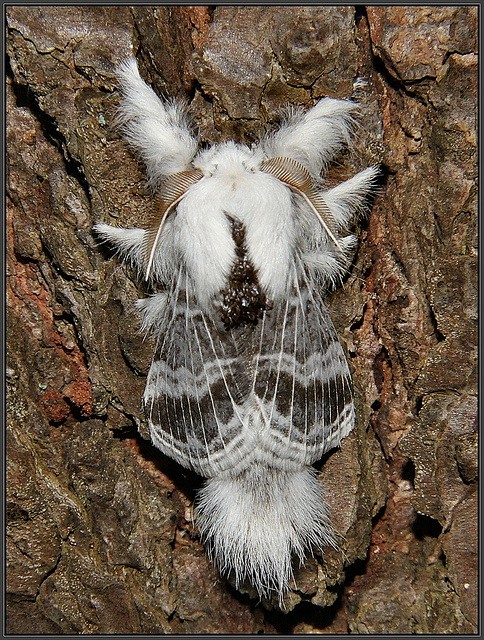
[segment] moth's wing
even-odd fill
[[[144,398],[153,443],[169,456],[207,477],[235,467],[254,447],[255,435],[249,428],[245,405],[250,395],[252,384],[247,346],[253,343],[252,335],[257,328],[248,327],[236,334],[226,331],[219,314],[206,314],[193,304],[188,294],[181,292],[175,304],[167,306],[167,315],[149,373]]]
[[[190,301],[190,296],[182,293],[174,304],[168,306],[168,312],[148,378],[144,397],[153,443],[170,457],[208,477],[249,464],[256,458],[282,468],[311,464],[322,456],[324,452],[338,445],[353,427],[354,415],[350,375],[345,357],[329,315],[321,299],[304,284],[294,294],[265,313],[256,326],[249,325],[227,332],[218,313],[206,314]]]
[[[354,408],[350,373],[345,355],[328,312],[320,296],[305,283],[301,283],[294,295],[265,315],[257,363],[254,390],[261,401],[261,407],[266,417],[267,428],[261,436],[261,448],[287,462],[292,461],[309,465],[316,461],[327,451],[339,445],[340,441],[350,432],[354,424]]]

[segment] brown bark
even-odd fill
[[[7,527],[8,633],[252,633],[263,632],[388,633],[473,633],[477,627],[477,410],[476,406],[477,248],[476,179],[477,7],[299,7],[24,7],[8,8],[8,216],[8,446]],[[348,280],[328,303],[349,353],[357,395],[358,428],[322,466],[322,482],[328,487],[334,522],[344,538],[341,550],[310,561],[297,575],[298,590],[290,595],[287,615],[262,607],[221,580],[206,558],[190,520],[190,506],[198,480],[171,464],[137,433],[148,437],[139,405],[152,346],[138,335],[132,303],[138,295],[134,275],[111,260],[90,234],[94,221],[141,225],[153,202],[143,185],[143,170],[111,125],[118,98],[113,67],[129,53],[132,43],[145,78],[161,93],[188,97],[203,139],[212,142],[231,137],[251,142],[285,103],[311,105],[319,96],[349,97],[359,76],[368,82],[357,92],[363,110],[357,140],[330,176],[331,181],[381,161],[388,170],[387,182],[360,233],[360,249]]]

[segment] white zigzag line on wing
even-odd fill
[[[192,370],[184,366],[173,369],[167,365],[166,361],[153,361],[149,371],[147,384],[145,390],[144,397],[145,401],[165,395],[169,395],[173,397],[178,397],[182,395],[186,395],[191,398],[198,398],[208,393],[209,387],[223,379],[221,368],[230,368],[233,364],[237,362],[237,358],[229,358],[218,361],[214,360],[205,363],[200,373],[194,374]],[[164,376],[163,385],[160,381],[160,376]]]
[[[150,421],[151,436],[154,444],[167,454],[186,466],[187,461],[190,457],[189,450],[196,452],[195,456],[199,459],[200,464],[195,464],[195,459],[191,461],[195,470],[209,476],[231,468],[235,461],[242,459],[257,446],[257,429],[250,429],[248,424],[250,413],[246,411],[247,419],[243,425],[235,412],[229,423],[220,425],[224,432],[224,443],[220,442],[218,450],[212,450],[212,447],[208,448],[203,440],[192,437],[186,443],[178,440],[164,430],[161,426]],[[244,408],[239,406],[239,414],[244,416]],[[218,438],[211,441],[211,446],[216,445]]]
[[[318,369],[324,374],[332,367],[335,374],[343,375],[348,375],[348,371],[346,362],[342,356],[341,347],[338,342],[334,342],[327,350],[324,354],[316,352],[306,359],[305,363],[300,363],[294,355],[288,353],[262,355],[259,356],[259,363],[278,363],[278,368],[280,372],[288,374],[292,376],[294,374],[297,381],[302,384],[312,381],[314,379],[319,379],[324,382],[336,377],[336,375],[318,375]],[[303,374],[304,370],[311,370],[310,374]]]
[[[178,397],[185,395],[190,398],[201,397],[209,393],[209,388],[224,379],[223,369],[228,369],[237,362],[237,358],[229,358],[204,362],[204,368],[199,374],[195,374],[184,366],[179,367],[174,370],[163,361],[152,362],[144,395],[145,402],[150,399],[167,395],[171,397]],[[322,357],[318,352],[311,356],[302,365],[292,354],[281,354],[259,355],[259,375],[265,363],[277,363],[279,373],[287,374],[294,378],[300,386],[307,386],[314,381],[319,381],[323,384],[339,376],[345,377],[349,375],[346,362],[342,357],[340,343],[333,343]],[[163,384],[159,381],[162,375]]]
[[[311,464],[322,456],[327,451],[339,445],[340,441],[347,436],[354,426],[354,408],[351,402],[346,404],[343,410],[331,424],[324,425],[320,423],[313,425],[310,434],[316,430],[321,433],[315,444],[309,446],[305,443],[287,437],[280,429],[288,426],[289,418],[275,410],[273,412],[273,421],[278,427],[268,425],[262,414],[270,415],[270,403],[259,403],[259,407],[251,406],[239,407],[239,414],[247,417],[241,426],[240,420],[236,415],[226,424],[219,425],[223,428],[225,443],[219,443],[219,449],[208,451],[204,442],[192,436],[188,438],[186,443],[178,440],[163,430],[161,426],[149,422],[153,443],[168,455],[174,458],[184,466],[190,458],[196,472],[212,475],[229,469],[233,471],[245,469],[257,459],[285,469],[292,469],[294,465]],[[211,445],[218,443],[216,438]],[[266,422],[265,428],[260,426]]]
[[[292,449],[297,450],[304,454],[313,454],[311,458],[312,462],[305,461],[307,465],[319,459],[327,451],[339,445],[340,441],[349,434],[354,425],[354,407],[353,402],[349,401],[330,424],[319,421],[313,425],[308,432],[304,434],[305,440],[292,436],[289,441],[286,434],[289,433],[290,420],[289,416],[285,415],[274,409],[272,424],[277,426],[268,426],[268,429],[260,434],[259,444],[266,447],[273,452],[280,452],[282,456],[290,443]],[[316,433],[317,437],[315,445],[307,445],[307,439],[312,438]],[[296,435],[299,431],[293,426],[291,434]]]

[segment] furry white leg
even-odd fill
[[[195,510],[195,519],[210,556],[222,574],[233,573],[237,585],[247,579],[252,583],[261,597],[269,597],[270,592],[277,592],[281,605],[293,576],[291,561],[294,554],[302,563],[308,550],[321,548],[328,545],[336,547],[335,534],[329,520],[323,489],[317,479],[315,470],[307,467],[297,471],[284,471],[256,463],[239,475],[231,477],[229,473],[209,479],[199,493]]]

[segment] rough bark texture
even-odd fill
[[[8,8],[8,346],[8,633],[255,633],[259,632],[390,633],[471,633],[476,631],[477,497],[476,320],[477,241],[476,180],[477,7],[216,7],[24,7]],[[170,463],[150,446],[139,405],[152,346],[138,335],[132,304],[139,294],[133,276],[108,256],[91,235],[92,223],[101,220],[128,226],[142,224],[154,202],[145,188],[143,170],[111,125],[118,98],[112,67],[128,54],[132,44],[145,78],[164,94],[187,97],[203,138],[211,142],[230,137],[251,142],[285,103],[312,105],[320,96],[349,97],[357,77],[368,81],[358,92],[363,112],[358,139],[330,176],[332,180],[379,161],[387,168],[387,181],[360,233],[361,243],[349,280],[329,301],[333,316],[350,357],[357,394],[358,428],[322,466],[321,479],[329,489],[334,522],[345,539],[341,550],[309,561],[297,576],[298,590],[289,595],[286,615],[236,591],[210,567],[190,520],[190,505],[200,481]]]

